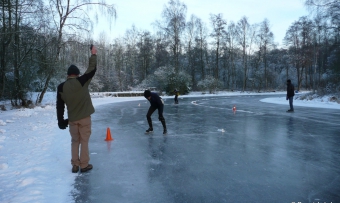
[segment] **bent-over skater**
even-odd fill
[[[145,131],[147,132],[146,133],[152,132],[153,130],[153,128],[151,116],[156,109],[158,109],[159,120],[160,120],[163,126],[163,134],[167,134],[167,130],[165,120],[163,116],[164,103],[160,96],[156,93],[152,92],[149,90],[145,90],[144,93],[144,97],[150,102],[150,106],[146,116],[149,125],[149,129]]]

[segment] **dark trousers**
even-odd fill
[[[293,96],[288,98],[289,100],[290,110],[294,110],[293,105]]]
[[[147,118],[148,123],[150,128],[153,128],[151,116],[157,108],[152,106],[150,106],[146,116]],[[166,127],[165,120],[163,116],[163,112],[159,112],[161,111],[158,109],[159,119],[160,120],[162,124],[164,129],[166,129]]]
[[[176,94],[174,99],[176,104],[178,104],[178,94],[177,96]]]

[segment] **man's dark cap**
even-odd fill
[[[72,65],[68,68],[67,75],[79,75],[80,73],[79,69],[74,65]]]

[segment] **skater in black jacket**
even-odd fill
[[[176,88],[174,91],[175,99],[174,97],[175,104],[178,104],[178,100],[179,92]]]
[[[289,100],[290,109],[286,111],[289,112],[294,112],[293,101],[294,95],[295,97],[294,89],[294,85],[292,84],[290,79],[288,79],[287,82],[287,91],[286,100]]]
[[[157,94],[149,90],[145,90],[144,93],[144,97],[150,102],[150,106],[147,115],[146,115],[149,126],[149,128],[150,129],[146,130],[146,133],[152,132],[153,130],[153,128],[151,116],[156,109],[158,109],[159,120],[160,120],[163,126],[163,134],[167,134],[167,130],[165,120],[163,116],[164,103],[160,96]]]

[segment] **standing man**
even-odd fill
[[[294,85],[292,84],[290,79],[288,79],[287,82],[287,91],[286,100],[289,100],[290,109],[286,111],[289,112],[294,112],[293,103],[293,97],[295,96],[294,89]]]
[[[163,126],[163,134],[167,134],[167,130],[165,120],[163,116],[163,113],[164,103],[160,96],[157,94],[149,90],[145,90],[144,93],[144,97],[148,100],[149,100],[151,106],[149,108],[147,115],[146,115],[149,126],[149,129],[145,132],[148,133],[153,132],[153,128],[151,116],[156,109],[158,109],[159,120],[160,120]]]
[[[94,167],[88,162],[90,161],[88,144],[91,133],[91,114],[95,112],[89,92],[88,87],[96,71],[97,59],[97,50],[92,44],[90,48],[91,52],[91,56],[89,59],[89,65],[84,75],[79,76],[81,71],[74,65],[72,65],[68,68],[67,75],[67,80],[58,86],[57,95],[57,106],[56,104],[57,111],[58,125],[60,129],[65,129],[69,124],[69,130],[71,137],[71,155],[72,173],[76,173],[80,170],[82,172],[86,172],[92,169]],[[64,120],[64,113],[65,103],[67,107],[68,119]],[[80,155],[79,152],[79,146],[80,148]]]
[[[178,105],[178,100],[179,92],[176,88],[174,91],[175,96],[174,100],[176,105],[177,103]]]

